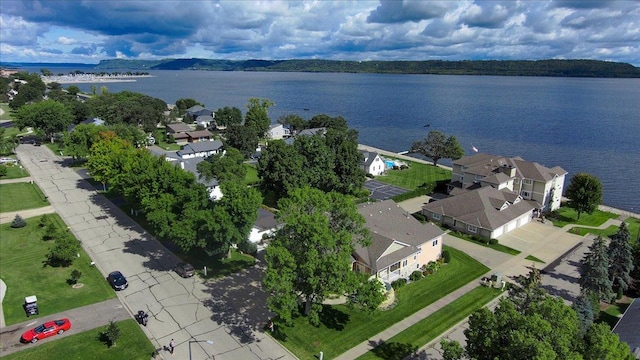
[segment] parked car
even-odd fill
[[[62,334],[67,331],[71,328],[71,322],[66,318],[62,318],[64,319],[50,321],[40,325],[35,328],[28,331],[24,333],[21,337],[21,342],[29,342],[34,343],[45,338],[58,334]]]
[[[115,290],[123,290],[127,288],[128,287],[128,283],[124,275],[119,271],[114,271],[109,274],[107,279],[108,281],[114,289]]]
[[[175,270],[181,277],[185,278],[192,277],[195,273],[195,268],[191,265],[187,263],[181,262],[176,265]]]

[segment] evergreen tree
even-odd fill
[[[594,312],[594,303],[592,298],[585,294],[581,294],[575,301],[572,306],[578,317],[580,332],[580,334],[585,335],[593,323],[595,317]]]
[[[14,228],[21,228],[26,226],[27,224],[25,220],[18,214],[16,214],[11,224],[11,227]]]
[[[607,301],[611,301],[611,293],[612,285],[609,276],[609,258],[605,244],[601,236],[598,236],[590,247],[584,258],[581,261],[580,274],[581,276],[579,281],[582,293],[595,295],[600,300]]]
[[[609,273],[613,288],[614,291],[620,294],[628,289],[631,281],[631,271],[634,269],[632,248],[630,242],[630,233],[625,222],[622,222],[617,233],[612,236],[608,249],[608,254],[610,262]]]

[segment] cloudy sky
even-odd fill
[[[353,60],[508,59],[593,59],[626,62],[640,67],[640,0],[492,1],[359,0],[355,1],[245,1],[75,0],[1,0],[0,5],[0,60],[6,62],[71,62],[96,63],[100,60],[116,58],[147,59],[171,58],[256,59],[297,59],[308,58]]]

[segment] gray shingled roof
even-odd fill
[[[362,162],[366,168],[367,167],[370,166],[378,155],[380,155],[376,152],[372,152],[365,150],[360,150],[360,152],[363,156],[363,160]]]
[[[613,333],[619,334],[620,340],[627,343],[634,354],[636,358],[640,358],[640,301],[637,297],[628,307],[623,315],[613,329]]]
[[[520,200],[516,203],[512,203],[517,198],[517,194],[505,189],[501,191],[489,186],[486,186],[474,190],[465,192],[455,196],[430,203],[423,206],[423,209],[443,215],[451,216],[463,222],[487,229],[492,231],[526,213],[530,212],[535,208],[529,202]],[[496,209],[507,201],[511,203],[506,209],[502,210]]]
[[[263,231],[271,229],[275,229],[279,224],[275,217],[275,214],[263,208],[258,208],[258,216],[253,226]]]
[[[417,247],[445,233],[432,223],[422,224],[391,200],[377,202],[358,205],[358,212],[366,219],[366,226],[370,231],[372,239],[371,245],[366,248],[356,245],[356,253],[367,262],[367,265],[377,271],[403,259],[417,251]],[[396,241],[407,246],[384,256],[380,257]]]
[[[212,141],[202,141],[195,143],[190,143],[185,145],[182,149],[177,152],[181,157],[188,154],[194,154],[200,152],[216,151],[222,148],[223,144],[220,140],[214,140]]]
[[[465,172],[476,175],[480,175],[484,177],[488,177],[495,173],[498,174],[499,168],[506,165],[515,167],[516,171],[516,177],[529,179],[546,182],[550,180],[557,175],[563,175],[567,173],[563,168],[557,166],[550,169],[535,162],[526,161],[519,157],[510,158],[482,153],[478,153],[473,155],[464,157],[454,161],[454,165],[460,165],[465,167]],[[484,179],[482,181],[489,181]]]
[[[210,131],[206,130],[202,130],[198,131],[191,131],[186,133],[189,137],[194,138],[208,137],[212,137],[213,135]]]
[[[175,133],[183,132],[187,132],[192,131],[192,128],[188,125],[184,123],[180,122],[180,123],[167,124],[167,128],[171,130]]]

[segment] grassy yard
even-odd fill
[[[389,339],[372,350],[361,356],[357,359],[394,359],[398,358],[398,351],[404,349],[418,349],[427,344],[464,319],[476,310],[484,306],[501,294],[502,290],[479,286],[463,296],[448,304],[428,317],[422,320]]]
[[[563,227],[568,224],[573,224],[591,226],[599,226],[609,219],[614,219],[619,216],[616,214],[595,210],[593,214],[582,213],[579,220],[577,220],[577,212],[573,209],[566,206],[563,206],[548,217],[553,222],[554,226]]]
[[[245,184],[250,185],[254,185],[260,183],[260,178],[258,177],[258,173],[256,167],[252,165],[246,163],[242,165],[246,168],[247,172],[247,173],[245,177]]]
[[[3,166],[7,168],[7,175],[5,176],[0,177],[0,180],[12,179],[25,177],[29,176],[29,174],[26,169],[20,167],[20,165],[0,165],[1,166]]]
[[[0,266],[1,276],[7,285],[7,291],[3,303],[3,308],[6,321],[8,325],[27,320],[22,306],[25,296],[37,295],[40,312],[40,317],[70,309],[91,304],[115,297],[114,292],[98,270],[90,265],[91,260],[83,250],[79,251],[80,257],[68,268],[45,266],[46,255],[55,242],[42,240],[45,229],[39,226],[40,216],[25,219],[27,223],[26,227],[13,229],[8,223],[0,225],[1,240],[0,245]],[[82,273],[79,282],[84,284],[82,288],[74,289],[66,282],[74,268]],[[61,229],[67,227],[57,214],[49,215]]]
[[[619,229],[619,226],[610,226],[604,229],[593,229],[581,227],[574,227],[569,230],[571,233],[578,234],[582,236],[586,235],[588,233],[601,236],[605,239],[612,235],[616,234]],[[623,221],[626,223],[631,235],[631,243],[634,243],[638,239],[640,231],[640,220],[635,218],[628,218]]]
[[[326,359],[330,359],[335,357],[425,307],[489,271],[489,269],[462,252],[445,246],[452,256],[451,262],[440,269],[438,273],[402,287],[397,292],[397,304],[392,310],[382,311],[371,314],[352,309],[345,305],[325,306],[320,316],[322,324],[318,327],[309,325],[307,319],[303,317],[295,318],[293,327],[277,326],[275,336],[286,347],[301,359],[315,359],[319,351],[323,351]]]
[[[603,308],[601,303],[601,310],[597,322],[604,322],[608,324],[612,329],[617,323],[619,319],[624,313],[633,300],[633,299],[627,297],[623,297],[622,299],[613,304],[608,304]]]
[[[543,264],[546,263],[542,260],[532,255],[528,255],[528,256],[524,258],[527,260],[528,260],[541,263]]]
[[[1,115],[0,116],[0,120],[12,120],[12,110],[8,105],[7,103],[1,103],[0,105],[0,109],[1,109],[5,112]]]
[[[435,183],[438,181],[447,180],[451,180],[451,171],[440,167],[435,167],[431,165],[415,162],[410,162],[403,160],[402,161],[409,163],[409,168],[402,170],[388,170],[385,175],[375,177],[376,180],[410,190],[413,190],[425,183]]]
[[[82,360],[86,359],[117,360],[123,359],[132,360],[149,360],[155,349],[134,319],[116,322],[121,331],[121,336],[114,347],[108,347],[101,339],[101,334],[104,330],[105,326],[73,335],[73,328],[62,338],[3,357],[7,360],[46,360],[56,358],[63,358],[67,360]]]
[[[473,243],[481,246],[485,247],[511,255],[517,255],[521,253],[521,251],[501,244],[489,244],[483,241],[476,241],[472,239],[472,236],[456,231],[450,231],[449,234],[456,237]]]
[[[4,184],[0,185],[0,206],[0,212],[10,212],[43,207],[49,205],[49,202],[46,200],[44,195],[37,185],[27,182]]]

